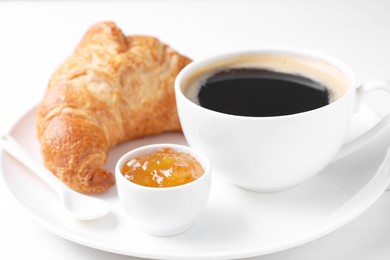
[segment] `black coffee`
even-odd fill
[[[212,110],[228,114],[246,116],[261,117],[287,115],[312,110],[329,104],[329,93],[327,88],[322,84],[311,79],[298,75],[282,73],[270,70],[246,68],[237,68],[219,72],[208,78],[204,84],[200,88],[198,95],[199,102],[201,106]]]

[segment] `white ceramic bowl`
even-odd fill
[[[189,229],[193,224],[195,220],[204,208],[208,200],[211,180],[211,170],[209,160],[196,150],[187,146],[171,144],[155,144],[141,147],[128,152],[121,157],[118,161],[115,168],[116,181],[119,199],[122,206],[126,212],[145,233],[158,236],[169,236],[181,233]],[[189,153],[200,163],[205,171],[203,175],[194,181],[179,186],[159,188],[149,187],[136,184],[128,180],[122,175],[121,170],[124,164],[127,161],[135,157],[148,155],[164,147],[169,147],[181,152]]]

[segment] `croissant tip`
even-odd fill
[[[91,192],[101,192],[105,191],[111,187],[115,184],[115,179],[113,174],[109,171],[105,169],[98,169],[91,175],[89,179],[88,186],[91,188]]]
[[[89,28],[93,29],[91,28],[102,28],[100,27],[109,28],[118,28],[118,27],[115,22],[111,21],[103,21],[95,23]]]

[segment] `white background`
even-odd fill
[[[297,1],[266,0],[262,1],[200,1],[28,1],[0,2],[0,133],[7,132],[18,118],[40,101],[51,73],[72,51],[88,27],[98,21],[111,20],[116,22],[126,34],[144,34],[158,37],[182,53],[196,59],[230,51],[266,47],[289,46],[320,51],[340,58],[352,67],[359,83],[371,78],[378,77],[390,79],[390,1],[382,0],[337,1],[333,0]],[[290,259],[390,259],[390,193],[386,192],[369,210],[348,225],[325,237],[300,247],[271,255],[254,258],[259,260]],[[21,259],[25,258],[40,259],[135,259],[88,248],[75,244],[45,231],[19,209],[0,185],[0,259]],[[386,95],[375,95],[369,101],[378,107],[378,113],[384,113],[390,100]]]

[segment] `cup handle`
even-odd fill
[[[382,118],[374,127],[355,139],[343,145],[342,147],[332,161],[336,161],[348,155],[370,142],[376,137],[385,131],[390,123],[390,110],[387,115]],[[380,79],[373,79],[363,83],[356,91],[356,98],[354,110],[354,113],[358,113],[366,96],[372,91],[381,90],[387,91],[390,95],[390,82],[386,80]]]

